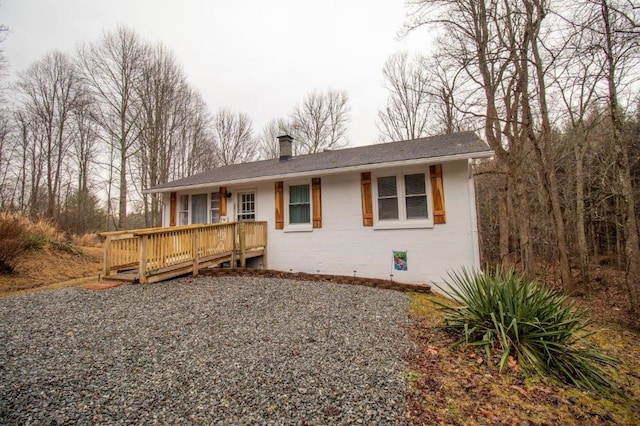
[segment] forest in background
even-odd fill
[[[427,26],[437,37],[431,52],[423,56],[399,52],[391,57],[381,71],[389,94],[387,103],[380,108],[377,123],[381,143],[472,129],[495,150],[494,160],[475,166],[482,259],[488,263],[510,263],[530,276],[540,272],[542,266],[550,266],[566,291],[588,292],[593,262],[604,262],[624,269],[631,308],[640,311],[640,261],[637,211],[640,145],[640,99],[638,95],[640,64],[640,9],[630,0],[417,0],[408,2],[406,32]],[[161,44],[145,42],[132,29],[118,28],[80,46],[73,55],[53,51],[18,74],[17,80],[8,82],[5,74],[0,117],[0,208],[52,220],[71,233],[158,225],[160,200],[154,195],[143,196],[142,189],[209,168],[278,155],[275,136],[287,132],[297,140],[297,155],[345,146],[349,119],[348,93],[341,91],[311,92],[285,117],[274,118],[258,135],[248,115],[222,107],[212,114],[169,50]]]

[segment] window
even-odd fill
[[[398,219],[398,210],[396,176],[387,176],[377,178],[378,184],[378,220],[389,220]]]
[[[428,174],[422,173],[415,173],[411,174],[383,176],[377,177],[376,182],[377,195],[376,199],[377,203],[377,223],[383,227],[388,226],[394,227],[396,225],[403,226],[409,222],[415,224],[429,226],[427,222],[429,218],[429,208],[427,200],[428,180],[427,182]]]
[[[189,215],[189,196],[187,195],[181,195],[180,197],[179,210],[179,225],[188,225]]]
[[[310,212],[310,187],[307,183],[306,185],[297,185],[289,187],[289,224],[307,224],[311,223]]]
[[[238,221],[255,221],[255,192],[242,192],[238,194]]]
[[[208,194],[198,194],[192,195],[191,200],[192,216],[191,220],[191,224],[203,224],[207,223],[207,219],[208,213],[207,208]]]
[[[407,219],[424,219],[428,218],[425,174],[413,174],[409,175],[405,175],[405,192],[406,214]]]
[[[218,192],[211,193],[210,206],[210,223],[216,223],[220,222],[220,196]]]

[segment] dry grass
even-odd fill
[[[96,281],[101,272],[103,252],[101,248],[89,247],[82,247],[82,254],[73,254],[64,250],[52,249],[41,251],[32,251],[26,254],[19,262],[14,273],[9,275],[0,275],[0,297],[42,290],[74,286],[85,283],[89,280]]]
[[[0,211],[0,256],[10,256],[11,268],[0,272],[0,297],[21,292],[64,285],[71,280],[86,277],[97,278],[101,266],[102,250],[95,247],[101,245],[98,236],[85,236],[69,239],[50,222],[45,220],[32,221],[23,216]]]
[[[73,235],[70,238],[73,243],[74,244],[80,247],[102,247],[103,245],[102,239],[96,234],[94,232],[93,234]]]

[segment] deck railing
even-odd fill
[[[141,283],[158,281],[191,272],[196,276],[201,268],[217,263],[228,261],[235,268],[236,260],[240,260],[241,266],[246,266],[246,253],[252,250],[263,256],[266,248],[266,222],[236,222],[230,223],[182,226],[165,228],[154,228],[126,231],[108,232],[100,234],[105,237],[104,256],[104,274],[106,278],[128,270],[130,275],[136,274]]]

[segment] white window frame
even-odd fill
[[[379,171],[372,174],[372,193],[373,203],[374,229],[406,229],[433,228],[433,205],[429,167],[423,168],[415,168],[399,170]],[[407,219],[406,204],[405,175],[425,174],[425,187],[427,202],[427,219]],[[378,199],[378,177],[396,176],[396,185],[398,208],[398,219],[384,220],[379,220]]]
[[[289,182],[285,182],[283,190],[284,194],[284,232],[313,232],[313,204],[312,183],[311,179],[306,179],[304,180],[298,180]],[[290,215],[289,211],[290,201],[290,187],[295,186],[300,186],[302,185],[307,185],[309,192],[309,200],[310,218],[309,223],[293,224],[290,223]]]

